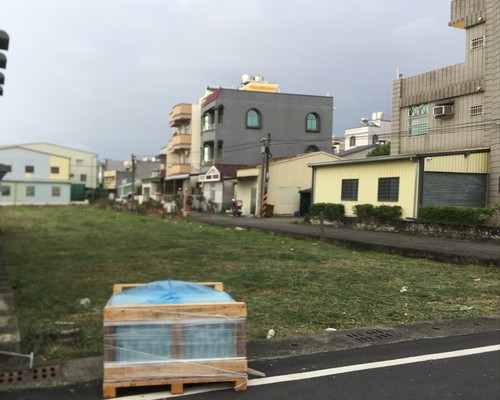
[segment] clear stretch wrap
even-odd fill
[[[234,301],[227,293],[202,285],[177,281],[164,281],[139,286],[113,294],[104,310],[104,383],[114,383],[136,381],[140,384],[169,380],[185,382],[207,381],[242,380],[246,381],[247,364],[246,355],[246,304]]]

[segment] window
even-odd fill
[[[374,134],[372,137],[372,144],[377,144],[377,143],[379,140],[378,135]]]
[[[470,49],[473,50],[484,47],[484,36],[478,36],[480,37],[476,37],[471,40],[471,44]]]
[[[84,161],[83,159],[76,159],[76,164],[79,165],[83,165]]]
[[[51,174],[59,174],[59,167],[51,167]]]
[[[27,197],[31,197],[35,196],[35,187],[33,186],[27,186],[26,189],[26,195]]]
[[[61,193],[61,188],[58,186],[53,186],[52,189],[52,197],[60,197]]]
[[[483,105],[478,105],[470,107],[470,117],[482,116],[483,114]]]
[[[1,186],[1,195],[4,196],[10,196],[11,189],[10,186]]]
[[[25,165],[25,173],[34,173],[34,166],[27,165],[26,167]]]
[[[320,126],[319,121],[320,123],[319,115],[315,113],[309,113],[308,115],[307,113],[306,124],[306,131],[309,132],[319,132],[320,128]]]
[[[355,147],[356,145],[356,138],[355,136],[351,136],[349,140],[349,146],[351,147]]]
[[[203,132],[207,131],[212,130],[214,129],[214,125],[212,122],[212,118],[210,114],[207,113],[202,116],[202,130]]]
[[[358,197],[358,179],[343,179],[342,182],[341,196],[341,200],[346,201],[357,201]]]
[[[251,110],[247,111],[246,118],[246,128],[253,129],[260,129],[261,127],[261,116],[259,111],[255,109],[249,109]]]
[[[205,163],[209,163],[213,161],[214,157],[214,143],[215,142],[212,141],[204,143],[203,152],[203,162]]]
[[[80,177],[80,182],[86,182],[87,180],[87,175],[85,174],[81,174]]]
[[[418,105],[412,106],[409,109],[409,135],[411,136],[427,134],[428,132],[428,104],[422,104]]]
[[[399,177],[390,177],[388,178],[379,178],[378,185],[378,201],[394,201],[394,202],[398,201],[399,195]]]
[[[305,153],[318,152],[320,151],[318,147],[319,146],[314,145],[310,145],[305,149]]]

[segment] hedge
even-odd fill
[[[457,225],[462,225],[475,226],[481,224],[493,214],[495,207],[491,207],[483,208],[479,207],[475,208],[471,207],[443,206],[421,206],[419,209],[418,219],[427,222]]]
[[[322,215],[328,219],[337,219],[345,215],[345,208],[343,204],[329,203],[314,203],[310,208],[310,212],[311,216],[318,216]]]
[[[396,221],[401,220],[402,216],[402,208],[399,206],[392,206],[382,205],[377,207],[371,204],[358,204],[353,207],[355,215],[360,218],[374,218],[378,220],[387,221]]]

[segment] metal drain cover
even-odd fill
[[[0,372],[0,385],[9,385],[24,382],[32,382],[44,380],[57,378],[61,376],[61,370],[60,366],[45,366],[43,367],[34,368],[31,370],[23,370],[11,372]]]
[[[350,338],[359,342],[367,342],[371,341],[384,339],[393,337],[393,334],[381,330],[375,329],[372,330],[355,332],[346,335]]]

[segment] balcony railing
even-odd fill
[[[191,119],[191,104],[177,104],[170,113],[169,118],[169,123],[171,127],[177,126],[179,124],[183,124],[188,123]]]
[[[167,167],[167,176],[177,175],[182,174],[189,174],[191,170],[191,165],[189,164],[173,164]]]
[[[174,152],[178,150],[189,150],[191,146],[191,135],[186,134],[184,135],[176,135],[171,138],[167,145],[167,155]]]
[[[202,132],[211,131],[213,131],[215,128],[215,124],[205,124],[203,125],[202,126]]]

